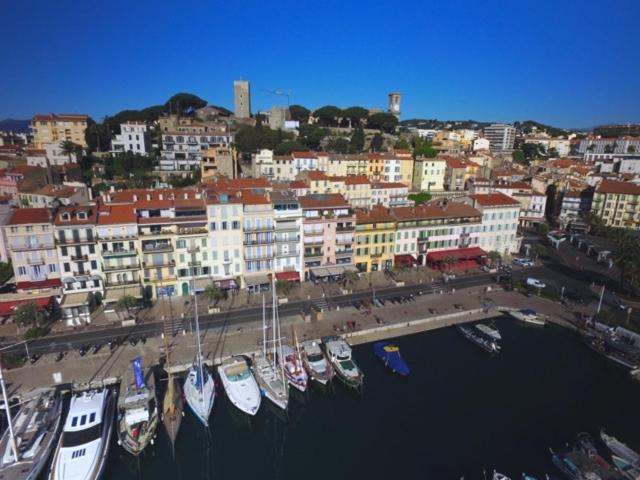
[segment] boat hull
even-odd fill
[[[237,411],[250,417],[254,417],[259,410],[261,402],[261,396],[259,387],[245,360],[236,359],[232,359],[218,367],[218,372],[227,397]],[[229,369],[229,375],[235,375],[242,374],[244,378],[233,381],[227,377],[226,369]]]
[[[170,380],[173,384],[172,388],[167,388],[163,401],[163,410],[162,421],[172,446],[174,446],[181,425],[183,413],[183,407],[182,390],[179,383],[176,379],[170,377]]]
[[[500,352],[500,351],[495,342],[485,341],[475,334],[473,332],[471,329],[462,325],[457,325],[456,327],[459,332],[468,340],[475,345],[479,347],[485,351],[492,354],[496,354]]]
[[[189,371],[185,381],[184,390],[187,404],[192,412],[201,423],[206,427],[209,425],[209,418],[214,404],[215,396],[215,383],[211,374],[203,368],[205,381],[200,389],[196,384],[196,367],[192,367]]]
[[[288,386],[286,379],[283,383],[282,376],[272,364],[263,356],[258,356],[253,359],[252,370],[262,395],[279,408],[283,410],[287,410],[289,397]]]

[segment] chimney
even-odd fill
[[[163,194],[161,193],[159,193],[159,197],[158,195],[159,200],[163,200]]]

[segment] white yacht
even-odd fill
[[[316,382],[322,386],[327,385],[332,379],[334,375],[334,370],[324,355],[320,347],[319,342],[315,341],[308,341],[300,343],[302,360],[304,366],[311,380]]]
[[[261,396],[259,388],[244,358],[240,357],[231,357],[223,362],[217,369],[227,396],[232,404],[241,411],[252,416],[258,412],[261,401]]]
[[[16,416],[11,419],[11,428],[7,428],[0,440],[0,479],[7,480],[32,480],[36,479],[49,459],[56,438],[58,434],[62,412],[62,402],[60,396],[53,390],[47,390],[24,402]]]
[[[529,323],[534,325],[545,326],[545,320],[538,315],[535,310],[526,308],[528,309],[514,310],[509,311],[509,314],[515,318],[524,322]]]
[[[194,312],[196,331],[197,354],[196,361],[189,370],[183,387],[186,401],[191,410],[199,420],[203,423],[206,428],[209,424],[209,419],[215,398],[215,383],[213,377],[203,364],[203,357],[201,348],[197,298],[195,294],[195,289],[192,289],[193,293]]]
[[[475,325],[476,329],[488,336],[497,341],[501,340],[502,338],[500,333],[496,327],[488,324],[480,323]]]
[[[336,336],[328,336],[321,338],[328,358],[337,372],[339,378],[348,386],[361,391],[363,384],[364,376],[362,372],[352,359],[352,351],[350,346],[343,338]]]
[[[640,454],[629,447],[612,436],[607,435],[603,430],[600,434],[602,440],[612,453],[612,459],[617,468],[628,478],[635,480],[640,478]]]
[[[50,480],[94,480],[100,478],[106,464],[113,428],[116,400],[114,392],[107,387],[74,394],[71,399],[67,416],[55,453],[49,476]]]
[[[118,443],[129,453],[137,456],[152,442],[156,434],[159,418],[153,371],[149,368],[146,380],[143,375],[140,356],[133,360],[134,382],[128,382],[126,378],[121,386],[118,401]]]

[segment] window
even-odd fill
[[[68,251],[67,247],[63,247],[65,246],[61,247],[61,254],[62,256],[66,256],[68,255]]]
[[[240,228],[240,222],[238,221],[233,221],[232,224],[232,229],[237,230],[241,229]]]
[[[186,247],[186,241],[183,239],[181,239],[176,241],[176,248],[180,248],[181,249]]]
[[[94,254],[95,252],[95,246],[93,245],[89,245],[89,252],[90,254]]]
[[[55,273],[57,271],[57,267],[56,264],[48,264],[48,267],[49,273]]]
[[[20,267],[17,267],[17,271],[19,275],[26,275],[27,272],[26,267],[22,266],[18,266]]]
[[[63,266],[64,272],[69,272],[71,271],[70,266],[70,264],[68,263],[64,263]]]
[[[92,270],[96,270],[97,268],[97,261],[93,260],[91,262],[91,268]]]
[[[100,281],[96,279],[97,280],[93,280],[93,286],[97,288],[100,287]]]
[[[201,246],[206,247],[207,243],[207,239],[206,238],[202,238],[201,241]]]
[[[222,224],[221,229],[224,230],[228,230],[228,222],[226,221],[222,221]]]
[[[216,224],[215,222],[211,222],[210,225],[210,229],[211,231],[215,231],[216,229]]]

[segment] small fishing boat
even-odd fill
[[[496,354],[500,352],[500,347],[495,338],[483,333],[477,329],[467,325],[461,324],[456,326],[457,330],[467,339],[489,353]]]
[[[348,386],[360,391],[363,386],[364,375],[352,358],[352,350],[348,343],[342,338],[338,336],[327,336],[322,338],[322,343],[324,347],[327,357],[333,366],[339,378]]]
[[[178,380],[170,372],[167,379],[167,388],[163,399],[162,414],[162,421],[169,438],[172,448],[174,447],[178,432],[180,428],[183,415],[183,401],[182,390]]]
[[[640,351],[635,347],[628,345],[617,339],[606,334],[598,335],[587,334],[583,337],[585,342],[588,347],[618,365],[632,370],[640,366]]]
[[[106,387],[74,394],[71,399],[67,416],[54,456],[49,476],[50,480],[78,479],[95,480],[100,478],[104,469],[108,455],[113,427],[116,402],[116,394],[112,389]]]
[[[252,416],[258,412],[261,401],[261,397],[259,387],[244,358],[236,356],[225,360],[218,368],[218,372],[224,389],[229,400],[237,409],[246,414]]]
[[[545,320],[539,316],[535,310],[527,308],[528,309],[514,310],[510,310],[508,313],[513,317],[526,323],[541,326],[545,326]]]
[[[9,414],[8,405],[5,398],[5,408],[8,414],[7,419],[9,426],[0,439],[0,478],[4,480],[32,480],[38,477],[49,459],[56,438],[58,434],[62,416],[62,401],[59,395],[53,390],[46,390],[25,401],[14,418]]]
[[[483,323],[479,323],[474,326],[478,330],[483,334],[499,342],[502,338],[500,333],[498,329],[493,325]]]
[[[305,392],[307,388],[308,376],[303,365],[299,349],[295,349],[289,345],[283,343],[282,348],[282,366],[286,378],[289,384],[301,392]]]
[[[322,386],[325,386],[330,383],[335,373],[333,368],[324,355],[317,341],[308,341],[300,343],[302,362],[310,379]]]
[[[618,440],[614,437],[608,435],[602,431],[600,434],[601,439],[607,447],[612,453],[612,460],[616,467],[628,478],[635,480],[640,479],[640,454]]]
[[[159,416],[157,404],[153,372],[150,368],[145,380],[141,364],[141,358],[137,357],[133,362],[133,382],[124,381],[125,385],[121,386],[118,402],[118,442],[126,451],[135,456],[139,455],[153,440],[156,434]]]
[[[580,433],[577,437],[577,441],[575,447],[570,449],[568,448],[563,452],[557,452],[551,451],[552,455],[552,462],[564,475],[573,480],[622,480],[625,478],[615,470],[605,459],[600,456],[595,447],[590,436],[585,433]]]
[[[388,342],[381,341],[374,343],[374,353],[384,364],[388,368],[393,372],[403,376],[408,376],[410,371],[407,364],[401,356],[399,348],[395,345]]]

